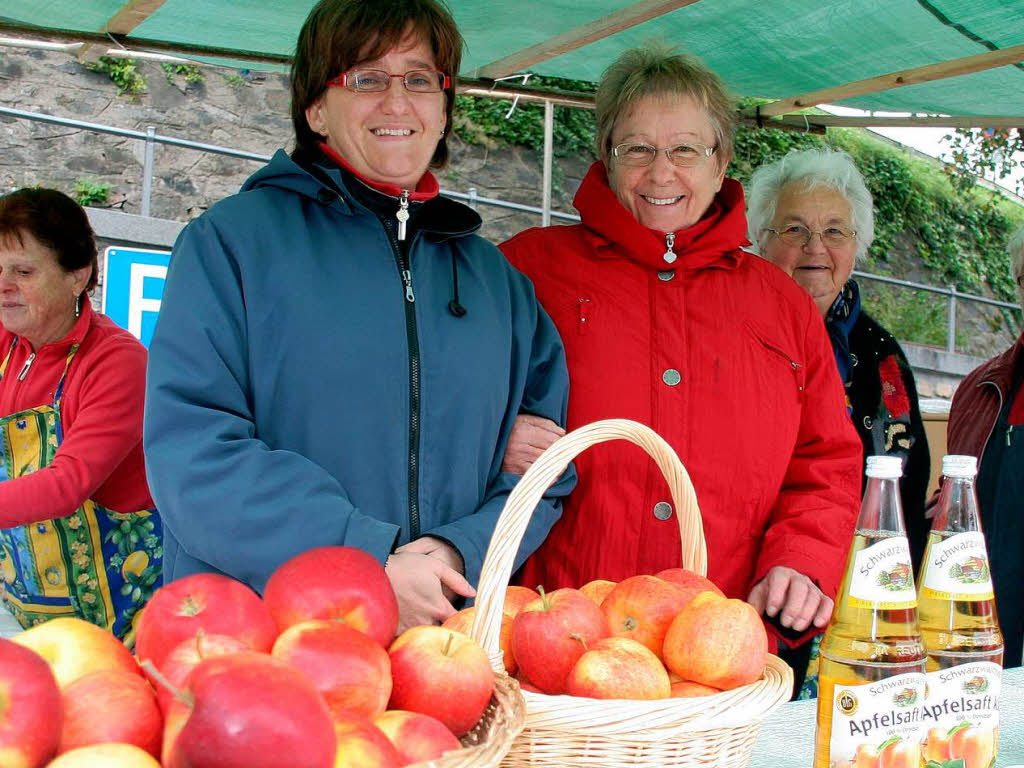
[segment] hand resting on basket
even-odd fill
[[[808,577],[792,569],[782,566],[774,566],[751,590],[746,601],[759,612],[769,617],[778,616],[780,626],[802,632],[812,623],[820,629],[828,623],[834,604]]]
[[[424,624],[440,624],[456,612],[451,602],[456,596],[473,597],[476,592],[461,573],[463,566],[461,556],[450,544],[432,537],[423,537],[400,547],[388,558],[385,569],[397,597],[399,608],[398,634],[411,627]]]
[[[515,419],[506,448],[501,471],[520,476],[529,468],[550,445],[565,434],[565,430],[552,420],[531,414],[521,413]]]

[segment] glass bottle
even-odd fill
[[[815,768],[917,768],[920,763],[920,743],[922,735],[922,705],[925,693],[925,654],[918,625],[916,591],[899,492],[902,463],[899,457],[875,456],[867,458],[867,485],[833,614],[823,638],[820,650]]]
[[[926,762],[963,759],[966,768],[989,768],[996,758],[998,739],[998,710],[1004,641],[998,621],[985,539],[982,530],[974,484],[978,464],[974,456],[947,455],[943,459],[943,483],[921,567],[919,619],[927,656],[928,690],[923,717],[927,732],[921,749]]]

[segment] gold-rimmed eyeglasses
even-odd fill
[[[393,74],[382,70],[370,69],[353,69],[326,82],[328,87],[343,87],[356,92],[381,92],[389,90],[392,78],[400,78],[406,90],[415,93],[437,93],[450,86],[450,77],[442,72],[430,70],[413,70],[400,74]]]
[[[653,163],[658,152],[664,152],[666,156],[674,165],[687,167],[698,165],[712,156],[717,148],[695,142],[681,143],[666,147],[659,148],[643,142],[626,142],[613,147],[612,154],[618,162],[627,166],[640,167],[647,166]]]
[[[827,247],[840,247],[845,245],[857,235],[856,231],[842,227],[834,226],[819,230],[812,230],[802,225],[793,224],[781,229],[765,228],[764,231],[771,232],[788,245],[799,247],[803,247],[809,243],[812,237],[816,234],[820,236],[823,244]]]

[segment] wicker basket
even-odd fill
[[[526,703],[526,725],[507,753],[503,766],[595,767],[600,766],[714,766],[718,768],[742,768],[748,764],[762,719],[791,696],[792,672],[786,664],[771,655],[761,681],[706,697],[649,701],[603,700],[522,692]],[[587,425],[560,438],[530,467],[509,497],[497,525],[481,571],[473,636],[483,645],[496,670],[504,671],[498,641],[504,594],[523,533],[538,502],[572,459],[591,445],[623,438],[643,448],[657,463],[669,484],[680,528],[683,566],[702,575],[706,573],[706,547],[700,514],[691,480],[671,447],[648,427],[628,420],[606,420]]]
[[[517,682],[499,669],[496,675],[495,689],[491,700],[481,719],[473,729],[460,739],[464,749],[449,752],[432,761],[411,764],[408,768],[498,768],[516,737],[524,727],[525,703]]]

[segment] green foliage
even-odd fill
[[[105,205],[109,200],[111,188],[109,184],[92,179],[77,179],[74,185],[74,197],[79,204],[83,206]]]
[[[945,347],[947,340],[948,305],[944,297],[937,294],[920,292],[869,280],[859,281],[864,309],[882,326],[896,338],[920,344]],[[967,340],[961,326],[957,326],[956,341],[958,347],[962,347]]]
[[[88,69],[106,74],[117,87],[118,95],[126,94],[133,96],[145,90],[146,86],[146,81],[143,75],[138,72],[136,60],[124,58],[114,58],[103,56],[98,61],[86,63]]]
[[[237,74],[233,73],[229,73],[224,76],[225,82],[233,88],[243,87],[246,82],[244,78]]]
[[[510,115],[511,100],[459,96],[455,101],[455,132],[462,140],[472,144],[509,144],[539,149],[543,148],[543,105],[520,101]],[[553,133],[555,154],[562,156],[576,154],[595,158],[594,141],[595,133],[593,115],[589,110],[563,107],[555,110]],[[577,91],[594,91],[596,86],[587,82],[534,76],[529,82],[530,86]]]
[[[943,137],[949,142],[951,151],[951,162],[944,168],[954,188],[961,194],[971,193],[975,186],[975,177],[995,175],[1000,179],[1005,179],[1016,169],[1024,168],[1024,134],[1020,129],[956,129],[954,133]],[[1024,182],[1018,182],[1016,192],[1024,195]]]
[[[204,77],[202,71],[195,65],[189,64],[167,63],[162,63],[161,67],[164,71],[167,83],[173,85],[177,76],[183,76],[186,85],[203,83]]]

